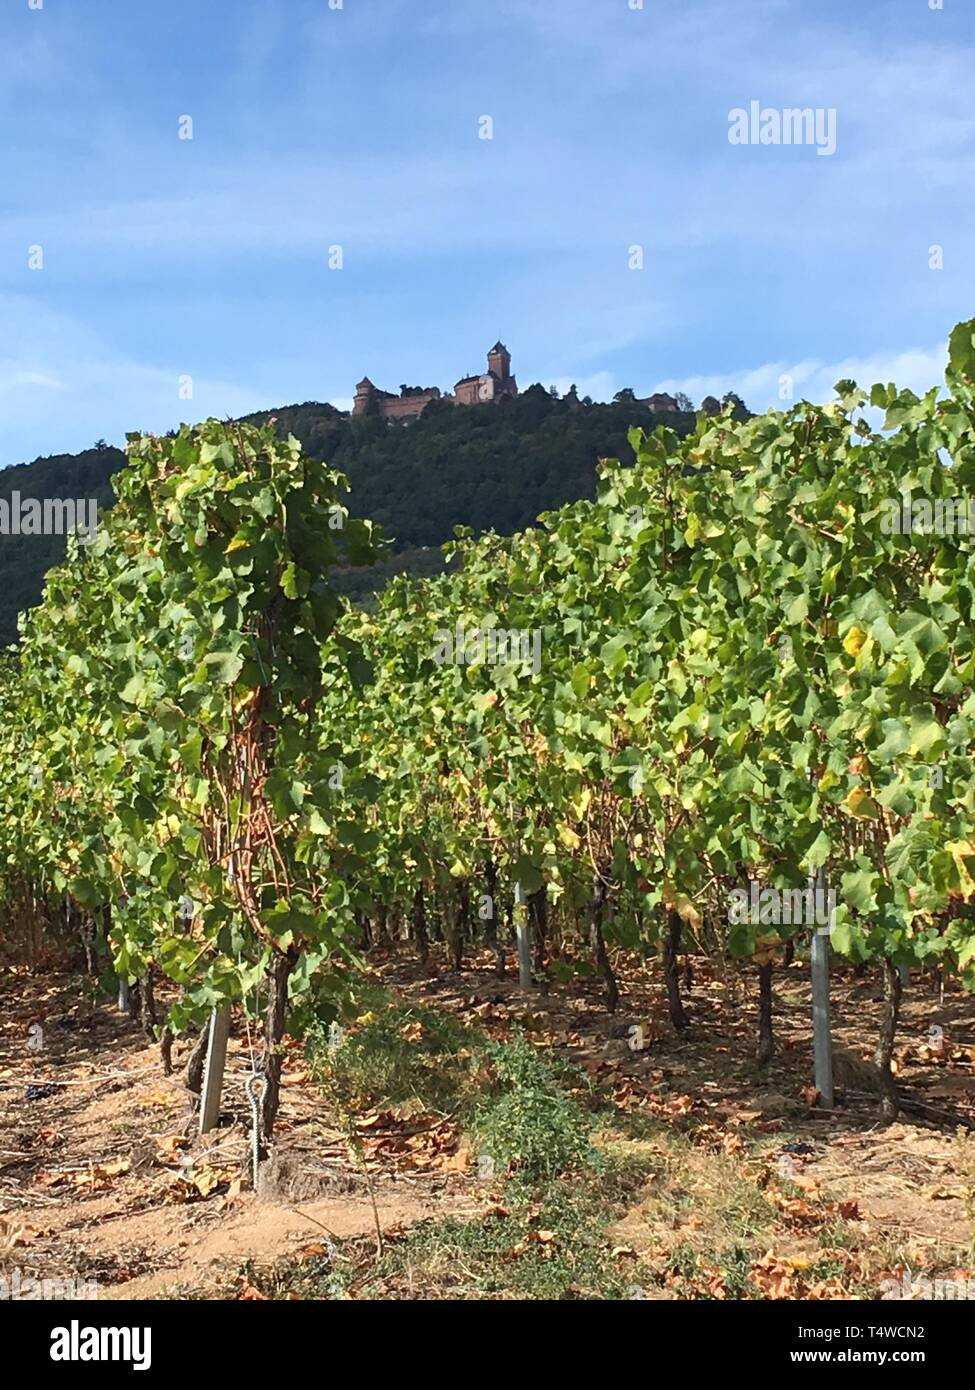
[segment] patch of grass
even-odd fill
[[[382,995],[336,1038],[322,1022],[309,1026],[304,1045],[312,1074],[336,1112],[348,1123],[365,1111],[389,1107],[408,1108],[416,1112],[448,1114],[470,1129],[477,1151],[491,1157],[496,1173],[524,1189],[550,1182],[566,1171],[598,1170],[602,1160],[590,1140],[592,1121],[574,1094],[591,1088],[585,1075],[550,1053],[539,1051],[519,1032],[510,1042],[493,1043],[447,1014]]]
[[[742,1177],[734,1164],[730,1163],[721,1167],[720,1172],[724,1180],[719,1186],[716,1205],[722,1217],[726,1231],[736,1236],[750,1238],[767,1232],[775,1218],[775,1211],[761,1190],[752,1182]]]
[[[375,1260],[375,1241],[367,1235],[338,1243],[333,1256],[289,1257],[264,1265],[249,1260],[233,1270],[226,1281],[240,1297],[248,1286],[268,1299],[330,1299],[351,1296],[361,1300],[596,1300],[641,1298],[661,1282],[661,1273],[616,1248],[609,1231],[647,1175],[650,1155],[607,1154],[602,1171],[555,1181],[537,1189],[523,1201],[510,1200],[471,1220],[452,1218],[422,1222],[400,1235],[388,1236],[383,1258]],[[181,1290],[180,1297],[206,1297],[200,1290]]]
[[[217,1298],[245,1299],[257,1295],[270,1300],[330,1300],[344,1297],[355,1274],[356,1264],[342,1246],[332,1254],[315,1254],[307,1257],[287,1256],[266,1263],[248,1259],[237,1265],[227,1261],[218,1262],[214,1269],[214,1275],[219,1271],[219,1282],[212,1281],[194,1285],[178,1284],[166,1291],[165,1298],[176,1301],[211,1301]],[[349,1241],[350,1255],[355,1244]]]
[[[626,1299],[642,1296],[642,1291],[658,1282],[653,1270],[626,1254],[614,1256],[607,1228],[621,1213],[620,1192],[631,1187],[634,1173],[622,1174],[608,1160],[603,1173],[569,1181],[559,1180],[536,1192],[536,1200],[504,1208],[470,1221],[448,1220],[420,1224],[394,1243],[355,1294],[361,1298],[589,1300]]]
[[[305,1048],[311,1073],[330,1101],[344,1115],[393,1106],[408,1106],[421,1113],[458,1111],[463,1108],[465,1094],[472,1083],[472,1061],[484,1038],[449,1015],[382,995],[369,1000],[372,1006],[342,1030],[340,1045],[332,1045],[329,1028],[318,1022],[310,1024],[305,1035]]]
[[[601,1190],[619,1202],[629,1201],[643,1189],[649,1179],[659,1179],[667,1170],[667,1158],[658,1145],[644,1141],[632,1141],[613,1130],[600,1130],[593,1137],[602,1159]]]
[[[821,1227],[818,1233],[818,1242],[821,1248],[826,1249],[854,1250],[860,1245],[860,1238],[855,1229],[845,1220],[838,1219]]]
[[[775,1242],[778,1213],[752,1173],[742,1167],[741,1158],[695,1142],[694,1136],[647,1122],[637,1127],[654,1137],[630,1145],[643,1148],[650,1157],[651,1177],[617,1231],[619,1238],[642,1250],[661,1251],[662,1270],[657,1282],[668,1290],[664,1296],[696,1299],[710,1297],[712,1287],[723,1286],[725,1297],[752,1299],[757,1292],[748,1279],[748,1270]],[[623,1117],[627,1131],[635,1128]]]
[[[669,1125],[656,1116],[639,1112],[621,1114],[608,1106],[607,1114],[618,1129],[629,1138],[638,1141],[669,1141],[675,1132]]]

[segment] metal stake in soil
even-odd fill
[[[821,927],[816,924],[814,913],[811,950],[815,1085],[820,1094],[819,1104],[824,1108],[832,1109],[834,1104],[829,986],[829,927]],[[824,871],[818,870],[815,875],[810,875],[810,888],[814,894],[818,891],[827,903],[826,882]],[[832,916],[827,904],[830,924]]]
[[[519,965],[519,983],[521,988],[528,989],[532,986],[530,943],[530,938],[523,892],[520,883],[515,883],[515,924]]]
[[[212,1010],[200,1112],[200,1134],[207,1133],[216,1126],[219,1116],[222,1084],[226,1060],[230,1018],[229,1009],[225,1007]]]

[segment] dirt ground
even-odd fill
[[[249,1043],[235,1020],[219,1128],[200,1137],[189,1120],[181,1073],[190,1043],[176,1044],[172,1077],[162,1076],[158,1048],[109,1003],[86,1007],[78,976],[0,972],[0,1259],[35,1277],[97,1279],[100,1298],[155,1298],[191,1287],[213,1297],[239,1297],[241,1262],[275,1260],[334,1240],[388,1238],[434,1216],[477,1216],[490,1203],[462,1137],[446,1120],[416,1127],[385,1113],[361,1118],[364,1143],[357,1157],[326,1111],[297,1043],[289,1049],[275,1149],[257,1193],[250,1190],[250,1114],[242,1083],[250,1070]],[[485,956],[457,976],[434,964],[421,971],[406,945],[372,953],[369,965],[383,984],[426,1006],[446,1010],[503,1039],[517,1023],[539,1046],[557,1048],[582,1066],[621,1116],[645,1115],[680,1127],[693,1117],[695,1147],[677,1167],[690,1205],[679,1219],[650,1184],[613,1233],[620,1246],[653,1255],[695,1238],[694,1194],[715,1186],[718,1162],[755,1176],[755,1140],[763,1142],[789,1181],[794,1207],[776,1197],[785,1219],[769,1269],[770,1288],[793,1277],[805,1248],[802,1194],[822,1197],[858,1225],[866,1247],[905,1251],[925,1268],[955,1267],[972,1239],[971,1174],[959,1160],[958,1124],[975,1125],[975,1001],[952,989],[942,999],[935,978],[915,973],[904,997],[897,1052],[899,1084],[928,1110],[881,1126],[872,1096],[849,1091],[832,1114],[812,1106],[809,974],[800,964],[775,972],[776,1056],[764,1075],[754,1065],[755,977],[748,969],[715,974],[698,962],[686,998],[692,1028],[681,1038],[669,1027],[660,975],[622,958],[618,963],[623,995],[617,1015],[606,1015],[593,980],[577,979],[525,994],[511,978],[496,980]],[[843,972],[833,980],[834,1037],[852,1052],[867,1056],[879,1016],[879,982]],[[625,1038],[633,1022],[643,1027],[647,1049],[632,1053]]]

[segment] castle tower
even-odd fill
[[[353,416],[360,416],[366,413],[371,399],[375,391],[375,387],[368,377],[364,377],[357,385],[355,389],[355,397],[353,407]]]
[[[487,359],[489,372],[493,373],[502,383],[508,382],[510,375],[511,356],[506,347],[499,340],[489,352]]]

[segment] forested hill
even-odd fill
[[[388,574],[399,568],[428,573],[440,566],[439,548],[460,524],[478,533],[491,529],[507,535],[531,525],[540,513],[595,493],[596,463],[599,457],[633,459],[626,435],[634,424],[648,430],[664,422],[683,434],[693,429],[694,413],[656,414],[635,401],[601,404],[555,398],[542,386],[533,386],[514,399],[465,408],[435,401],[412,424],[390,425],[375,417],[349,418],[326,406],[307,404],[261,413],[247,418],[257,424],[274,417],[280,430],[293,432],[311,455],[324,459],[350,478],[352,513],[379,522],[394,544],[394,558],[375,569],[339,577],[338,586],[358,599],[381,585]]]
[[[626,435],[633,424],[649,429],[660,423],[691,429],[694,416],[654,414],[638,403],[586,404],[556,399],[536,385],[514,399],[464,408],[434,401],[414,423],[391,426],[376,418],[349,419],[327,406],[301,405],[248,417],[255,424],[274,417],[280,429],[291,430],[314,457],[323,458],[351,479],[353,513],[378,521],[401,548],[438,545],[450,537],[454,525],[463,524],[478,532],[489,528],[508,534],[531,524],[540,512],[593,493],[597,457],[632,457]]]
[[[599,457],[632,458],[626,435],[633,425],[649,429],[664,422],[684,434],[693,427],[694,414],[653,414],[646,406],[624,398],[608,405],[558,398],[536,385],[510,401],[461,408],[435,401],[413,424],[391,426],[374,417],[354,419],[327,404],[309,403],[288,406],[246,417],[256,422],[274,418],[281,433],[294,432],[308,452],[348,475],[353,489],[350,503],[353,514],[378,520],[393,542],[394,557],[379,568],[342,575],[339,586],[359,599],[378,586],[395,567],[430,572],[441,563],[437,547],[450,538],[456,525],[508,534],[532,524],[539,513],[595,493],[595,464]],[[0,496],[98,498],[100,511],[114,500],[110,478],[125,462],[119,450],[100,445],[79,454],[54,456],[3,471]],[[39,600],[44,573],[64,554],[63,537],[0,536],[0,644],[16,641],[16,613]]]
[[[97,501],[99,515],[116,501],[110,478],[126,463],[124,453],[101,442],[82,453],[52,456],[5,469],[0,476],[0,497],[8,501],[17,492],[22,499],[42,500],[53,498]],[[63,557],[66,542],[64,536],[0,534],[0,646],[17,640],[16,620],[18,612],[39,602],[45,573]]]

